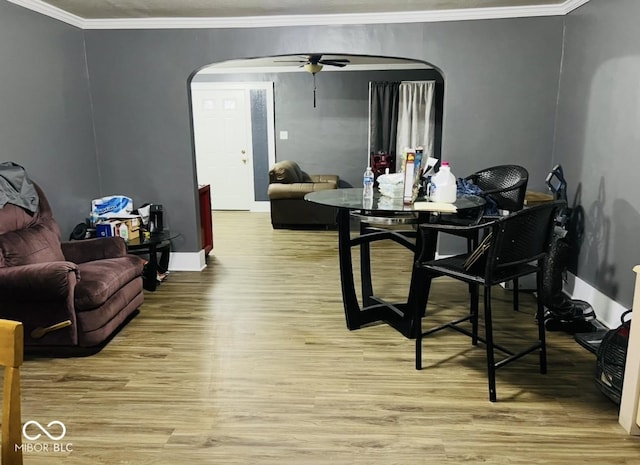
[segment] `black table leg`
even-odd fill
[[[152,292],[156,290],[158,284],[157,277],[157,271],[158,267],[157,260],[157,253],[156,244],[149,245],[149,260],[145,268],[143,279],[144,283],[144,288]]]
[[[437,241],[437,232],[429,230],[424,235],[419,232],[416,238],[416,250],[414,256],[409,294],[407,302],[407,307],[412,310],[410,312],[411,320],[410,325],[407,329],[408,337],[412,338],[416,338],[421,329],[421,319],[425,314],[428,296],[430,291],[431,280],[427,275],[426,270],[414,266],[418,259],[423,260],[432,260],[435,256]]]
[[[350,213],[348,209],[339,209],[338,214],[338,238],[339,258],[341,285],[346,322],[348,329],[352,330],[360,328],[360,308],[355,289],[351,250],[350,227]]]
[[[374,304],[375,300],[371,298],[374,294],[373,289],[371,273],[371,261],[370,242],[365,241],[360,244],[360,262],[361,284],[363,303],[364,307]],[[361,220],[360,225],[360,235],[362,236],[368,233],[367,224]]]
[[[160,242],[147,244],[143,246],[138,246],[137,248],[129,250],[130,254],[148,256],[148,260],[143,272],[143,283],[144,289],[152,292],[156,290],[159,284],[157,278],[160,265],[167,268],[169,258],[171,243],[168,239]],[[163,256],[161,259],[164,263],[158,263],[157,252],[161,252]]]
[[[341,287],[347,328],[353,330],[358,329],[367,324],[384,321],[409,338],[415,337],[417,330],[414,316],[415,312],[424,313],[428,291],[424,271],[413,266],[413,262],[409,293],[406,303],[394,304],[385,302],[373,296],[371,280],[370,255],[369,245],[371,240],[379,240],[380,235],[367,237],[370,232],[366,227],[361,227],[359,238],[352,241],[350,227],[350,213],[348,209],[340,209],[338,215],[338,226],[339,256]],[[360,252],[364,251],[365,259],[360,261],[363,285],[363,309],[359,304],[356,292],[353,272],[352,249],[353,245],[360,245]],[[414,262],[421,250],[422,245],[420,235],[417,235],[414,250]],[[435,240],[430,240],[425,253],[435,255]],[[405,240],[398,242],[406,244]]]

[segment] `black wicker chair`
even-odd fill
[[[498,165],[481,170],[466,177],[465,179],[476,185],[483,191],[483,195],[494,201],[499,211],[511,213],[521,210],[524,206],[526,191],[529,177],[528,172],[524,167],[517,165]],[[467,233],[456,233],[467,238],[468,251],[473,250],[478,243],[480,230]],[[513,307],[516,312],[519,308],[519,296],[518,292],[519,284],[517,278],[513,282]],[[490,217],[484,217],[484,221],[496,218]]]
[[[515,353],[504,347],[493,343],[493,335],[491,301],[491,287],[500,283],[533,273],[537,274],[537,291],[540,296],[542,281],[542,260],[548,251],[554,224],[556,210],[564,202],[556,201],[532,207],[501,217],[490,223],[467,227],[468,232],[488,228],[489,232],[475,250],[469,253],[441,259],[423,261],[419,256],[415,266],[424,270],[427,278],[426,286],[429,291],[432,279],[441,276],[448,276],[467,283],[470,288],[470,312],[466,316],[423,332],[419,329],[416,339],[416,369],[422,369],[422,341],[423,337],[446,328],[454,329],[472,338],[472,345],[477,345],[478,341],[486,344],[489,397],[492,402],[496,401],[495,373],[497,369],[533,351],[539,350],[540,373],[546,373],[546,356],[545,333],[542,301],[538,299],[536,316],[538,335],[536,343],[525,350]],[[433,232],[451,232],[460,226],[433,224],[421,224],[418,232],[427,240],[433,237]],[[484,316],[485,338],[478,336],[478,307],[480,285],[484,290]],[[416,328],[421,328],[422,313],[416,310],[414,324]],[[508,357],[496,362],[494,349],[507,353]],[[471,330],[459,325],[467,321],[471,322]],[[417,309],[426,307],[427,302],[417,302]]]
[[[481,188],[484,195],[495,201],[498,209],[510,212],[518,211],[522,209],[524,204],[529,175],[527,170],[523,167],[518,165],[500,165],[481,170],[464,178]]]

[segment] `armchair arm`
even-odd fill
[[[75,285],[79,278],[79,272],[76,264],[66,261],[51,262],[0,268],[0,294],[5,299],[15,301],[48,301],[55,299],[66,298]]]
[[[335,188],[333,184],[329,182],[320,182],[316,183],[310,182],[304,183],[293,183],[289,184],[279,183],[273,183],[268,185],[268,195],[270,200],[283,199],[303,199],[307,193],[323,190],[329,190]]]
[[[83,263],[96,260],[121,257],[127,255],[127,248],[123,239],[119,237],[106,237],[104,238],[98,238],[76,241],[71,241],[61,242],[62,251],[66,260],[75,263]]]

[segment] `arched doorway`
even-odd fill
[[[369,94],[369,82],[387,79],[404,80],[432,79],[436,81],[436,110],[435,153],[439,155],[440,149],[444,80],[441,73],[429,64],[403,58],[325,53],[279,56],[235,60],[213,64],[198,71],[190,81],[192,108],[196,99],[197,87],[218,86],[232,88],[236,86],[247,89],[251,100],[251,85],[261,84],[265,86],[258,94],[269,88],[273,90],[273,101],[269,96],[266,103],[248,105],[251,142],[244,144],[252,148],[251,152],[238,146],[234,157],[207,159],[209,155],[198,153],[198,139],[194,133],[199,184],[208,177],[200,169],[217,169],[233,158],[235,163],[244,163],[242,155],[250,155],[251,159],[246,161],[245,172],[250,178],[251,187],[244,189],[249,197],[248,207],[240,208],[255,211],[268,211],[267,191],[269,166],[276,160],[293,159],[310,172],[340,172],[344,185],[354,185],[360,182],[363,168],[368,158]],[[320,71],[309,69],[307,61],[310,56],[320,56],[330,63],[324,65]],[[218,186],[212,185],[213,209],[230,209],[216,204]],[[224,96],[218,105],[224,113]],[[194,129],[200,126],[194,113]],[[198,105],[206,105],[205,100],[199,100]],[[220,193],[222,198],[229,197],[226,193]],[[222,172],[235,172],[224,168]],[[215,147],[215,139],[209,142]],[[333,66],[332,62],[343,66]]]

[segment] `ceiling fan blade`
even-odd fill
[[[346,63],[336,61],[332,60],[320,60],[319,62],[320,64],[333,66],[340,67],[345,67],[346,65]]]
[[[343,59],[337,58],[335,59],[327,59],[326,61],[336,62],[345,63],[350,63],[350,60],[348,59]]]

